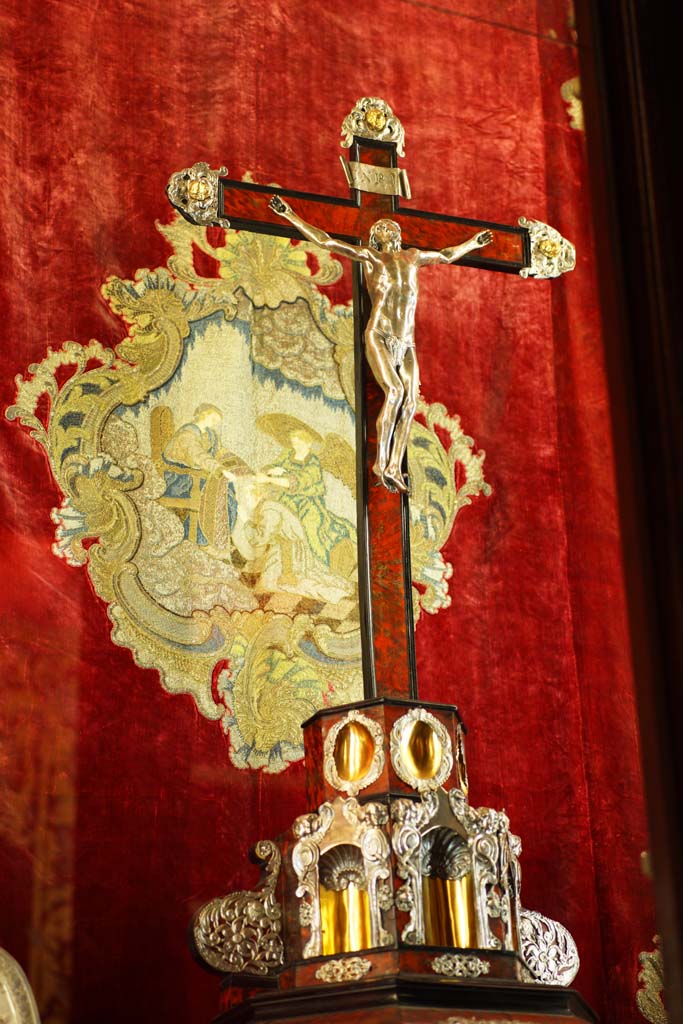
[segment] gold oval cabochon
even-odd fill
[[[414,778],[422,780],[434,778],[437,774],[441,766],[443,755],[443,749],[442,744],[431,725],[425,721],[417,720],[408,727],[403,729],[400,743],[401,757],[408,771]]]
[[[375,743],[367,727],[360,722],[351,720],[345,723],[340,730],[336,739],[334,750],[334,760],[336,769],[340,779],[345,782],[355,782],[363,778],[370,770],[375,750]]]

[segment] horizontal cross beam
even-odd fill
[[[493,243],[460,260],[459,265],[517,274],[530,264],[529,233],[527,229],[485,221],[439,215],[425,211],[402,208],[397,198],[391,199],[391,209],[386,197],[363,197],[362,204],[352,198],[340,198],[257,185],[224,178],[219,178],[219,217],[228,219],[232,228],[301,239],[297,231],[268,207],[270,196],[277,195],[293,202],[300,217],[336,237],[356,243],[367,241],[368,232],[374,220],[389,216],[401,226],[403,246],[421,249],[441,249],[460,244],[480,230],[490,229],[494,235]]]

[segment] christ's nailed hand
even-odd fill
[[[270,198],[269,207],[276,213],[282,216],[292,211],[287,203],[282,200],[279,196],[275,195]]]
[[[493,234],[490,230],[486,230],[477,235],[476,240],[480,248],[490,244],[493,240]]]

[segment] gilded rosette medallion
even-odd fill
[[[332,304],[325,289],[342,277],[341,263],[307,243],[190,223],[179,216],[158,228],[174,250],[167,267],[138,271],[132,280],[108,279],[102,291],[127,331],[115,351],[99,344],[67,342],[18,379],[17,401],[6,414],[22,423],[45,450],[64,499],[55,511],[55,555],[87,570],[98,595],[108,604],[114,642],[130,649],[138,665],[156,670],[168,692],[192,694],[201,713],[222,725],[234,766],[278,771],[303,756],[300,724],[322,706],[352,702],[362,697],[356,530],[353,315],[350,288],[347,302]],[[415,612],[435,612],[449,604],[448,583],[452,570],[440,554],[459,508],[488,487],[483,480],[482,456],[442,406],[422,404],[411,439],[411,507]]]

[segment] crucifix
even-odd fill
[[[354,263],[359,573],[365,700],[352,705],[322,708],[303,725],[309,810],[280,839],[260,841],[253,850],[265,868],[260,888],[215,898],[196,912],[190,942],[199,962],[224,975],[222,1022],[321,1019],[332,1013],[346,1024],[365,1024],[369,1019],[397,1024],[408,1008],[525,1011],[586,1023],[592,1016],[574,992],[556,995],[576,974],[579,959],[572,938],[563,926],[521,905],[520,845],[504,812],[469,806],[463,723],[455,706],[418,703],[414,655],[409,542],[409,485],[404,456],[419,386],[413,334],[418,270],[431,263],[458,261],[468,266],[538,277],[556,276],[574,266],[574,248],[551,227],[522,218],[516,227],[404,209],[399,199],[411,197],[406,173],[396,163],[403,154],[403,129],[386,102],[365,96],[344,121],[342,131],[353,160],[342,161],[351,192],[345,200],[234,181],[203,163],[173,176],[167,191],[174,206],[191,221],[306,239]],[[544,955],[549,936],[553,936],[553,955]],[[326,998],[325,986],[334,985],[334,1000]]]
[[[409,536],[409,476],[405,464],[405,453],[419,386],[414,334],[418,269],[428,264],[457,262],[466,266],[541,278],[554,277],[574,267],[574,248],[550,226],[521,217],[518,227],[432,213],[402,206],[401,199],[411,199],[407,173],[397,165],[404,152],[404,130],[387,103],[376,97],[363,97],[343,121],[342,146],[350,150],[351,161],[340,158],[350,189],[349,198],[335,198],[229,180],[225,167],[215,172],[202,163],[172,176],[167,191],[172,203],[189,221],[309,240],[353,261],[356,361],[357,479],[359,558],[359,589],[365,699],[382,696],[417,699],[417,688],[412,611]]]

